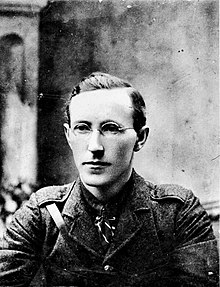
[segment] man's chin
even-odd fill
[[[82,182],[86,185],[92,187],[98,187],[105,186],[111,184],[111,180],[105,176],[101,175],[88,175],[90,176],[85,176],[81,177]]]

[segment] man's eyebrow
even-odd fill
[[[91,122],[90,122],[86,120],[78,120],[76,121],[75,122],[74,120],[73,125],[81,123],[85,123],[86,124],[91,125]]]
[[[103,121],[99,124],[102,125],[108,123],[114,123],[118,125],[122,125],[120,123],[115,120],[111,119],[108,119]]]

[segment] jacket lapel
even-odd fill
[[[142,227],[142,223],[140,222],[135,214],[130,212],[126,210],[121,216],[118,223],[115,234],[114,242],[111,244],[106,256],[106,260],[110,257],[114,255],[116,253],[128,243],[136,234],[141,228]]]
[[[80,185],[78,180],[75,185],[73,190],[65,205],[62,213],[65,221],[67,230],[67,234],[70,244],[74,244],[76,243],[84,247],[88,251],[99,257],[101,256],[102,247],[100,243],[97,231],[92,221],[90,214],[86,210],[84,202],[81,197]]]
[[[148,259],[149,264],[155,263],[162,256],[162,252],[160,246],[159,240],[157,234],[153,215],[152,210],[150,204],[149,192],[151,183],[146,182],[139,176],[133,171],[134,186],[133,184],[132,189],[128,194],[127,201],[125,205],[125,210],[121,215],[118,223],[116,231],[116,235],[113,243],[110,247],[105,257],[104,262],[115,256],[124,248],[133,241],[138,247],[140,251],[141,250],[146,254],[150,255],[153,249],[154,253]]]

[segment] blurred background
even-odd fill
[[[65,103],[73,86],[83,77],[94,71],[103,71],[128,80],[142,93],[147,105],[148,124],[150,128],[149,138],[145,146],[140,152],[135,154],[135,169],[143,176],[154,183],[177,183],[193,190],[209,213],[217,237],[218,235],[219,205],[219,120],[218,25],[218,0],[175,0],[152,1],[118,0],[50,0],[2,0],[0,4],[0,186],[0,236],[15,210],[39,188],[47,185],[62,184],[72,181],[77,175],[71,154],[64,136],[63,129]]]

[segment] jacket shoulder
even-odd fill
[[[172,199],[180,201],[183,203],[193,194],[192,191],[181,186],[176,184],[162,184],[160,185],[155,185],[154,188],[151,189],[150,193],[152,200],[159,201],[161,200]]]
[[[38,190],[35,194],[38,205],[41,206],[46,205],[51,203],[56,202],[60,203],[65,201],[69,195],[73,187],[75,182],[74,182],[72,183],[71,183],[63,185],[57,185],[45,187]]]

